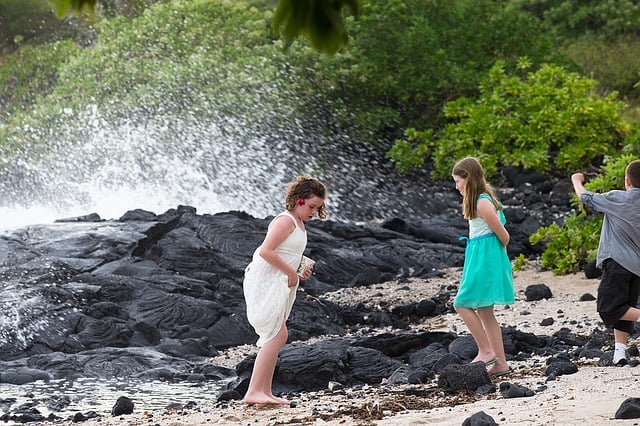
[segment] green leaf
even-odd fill
[[[76,14],[80,14],[82,11],[87,10],[92,13],[95,7],[96,0],[48,0],[54,7],[55,12],[58,16],[62,18],[70,11]]]
[[[275,36],[282,36],[284,49],[287,50],[298,36],[304,36],[310,43],[312,47],[318,51],[331,55],[335,54],[340,48],[347,44],[349,39],[343,17],[343,9],[347,9],[353,16],[358,16],[361,7],[360,0],[336,0],[332,1],[320,0],[280,0],[272,19],[272,31]]]

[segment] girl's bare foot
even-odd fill
[[[278,401],[275,403],[282,405],[288,405],[291,403],[287,399],[281,398],[271,395],[271,397],[274,401]]]
[[[263,407],[273,405],[289,405],[291,401],[285,400],[287,399],[277,397],[272,394],[268,394],[259,392],[255,392],[257,393],[246,394],[242,402],[247,405],[255,405],[259,407]]]
[[[271,395],[269,395],[262,393],[246,394],[242,402],[247,405],[255,405],[261,407],[271,405],[278,405],[289,404],[289,402]]]

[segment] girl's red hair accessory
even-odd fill
[[[295,201],[298,206],[303,206],[305,204],[305,200],[303,199],[296,199],[296,201]]]

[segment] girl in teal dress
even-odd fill
[[[468,157],[459,161],[454,167],[452,173],[456,188],[463,196],[463,217],[469,220],[469,236],[465,253],[465,260],[459,290],[453,302],[454,307],[462,318],[471,333],[478,348],[478,353],[472,362],[484,362],[491,377],[508,374],[511,370],[506,360],[501,328],[494,315],[494,304],[507,305],[515,302],[515,296],[511,264],[506,249],[510,236],[504,226],[506,220],[501,205],[497,200],[493,190],[486,180],[481,165],[476,158]]]

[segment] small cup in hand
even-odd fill
[[[303,273],[306,269],[314,267],[315,261],[309,258],[310,257],[303,256],[299,266],[296,272],[299,275]]]

